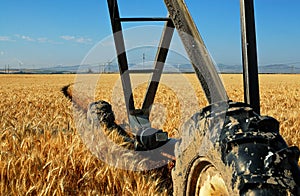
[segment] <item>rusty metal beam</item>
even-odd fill
[[[171,17],[176,28],[185,48],[201,84],[209,103],[213,103],[228,100],[227,94],[219,76],[217,72],[214,64],[207,50],[205,45],[195,24],[183,0],[164,0],[170,16]]]

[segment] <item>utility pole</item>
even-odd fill
[[[22,73],[23,72],[22,69],[23,63],[21,62],[19,62],[19,72]]]
[[[99,73],[101,73],[101,67],[105,66],[104,65],[100,63],[99,64]]]
[[[145,57],[145,53],[143,53],[142,60],[142,66],[144,70]]]
[[[107,72],[111,72],[111,67],[112,61],[108,61],[106,64],[108,68],[107,71]]]

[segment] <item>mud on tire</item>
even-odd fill
[[[298,164],[299,154],[299,149],[296,147],[288,147],[286,143],[279,133],[279,125],[278,121],[271,117],[257,115],[248,105],[241,103],[234,103],[230,102],[226,110],[222,111],[212,110],[213,107],[217,109],[218,105],[212,105],[205,108],[200,112],[195,114],[183,127],[181,140],[177,145],[175,149],[176,163],[172,173],[174,191],[172,195],[212,195],[217,192],[220,195],[300,195],[300,172]],[[210,133],[219,128],[220,132],[216,138],[211,137]]]

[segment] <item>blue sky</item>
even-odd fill
[[[8,64],[12,67],[22,66],[32,68],[80,64],[91,49],[97,44],[111,35],[111,30],[106,0],[0,0],[0,70]],[[259,64],[264,65],[268,64],[300,62],[300,0],[255,0],[255,9]],[[239,12],[239,0],[185,0],[188,6],[208,49],[217,63],[237,65],[241,63],[240,25]],[[121,16],[166,16],[167,12],[162,0],[151,0],[147,1],[135,0],[119,0]],[[128,29],[138,24],[124,24],[124,29]],[[160,37],[152,37],[148,35],[147,39],[156,40]],[[140,33],[135,36],[144,36]],[[154,25],[148,23],[144,25]],[[125,39],[130,42],[129,38]]]

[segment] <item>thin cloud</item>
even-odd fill
[[[63,44],[60,42],[54,41],[46,37],[40,37],[36,39],[37,42],[43,44],[47,43],[51,44],[55,44],[55,45],[59,44]]]
[[[32,42],[36,40],[28,36],[23,35],[22,34],[21,39]]]
[[[73,40],[75,40],[75,36],[63,35],[64,36],[60,36],[60,38],[68,41]]]
[[[37,41],[40,43],[52,43],[54,42],[45,37],[39,37],[41,38],[37,38]]]
[[[86,44],[90,44],[92,43],[92,39],[91,38],[79,37],[67,35],[60,36],[61,39],[68,41],[72,41],[77,43]]]
[[[15,38],[16,37],[23,40],[32,42],[37,41],[35,39],[29,36],[25,35],[23,35],[15,34]]]
[[[79,37],[81,38],[77,38],[76,41],[78,43],[83,43],[87,44],[92,42],[92,39],[88,38],[87,38]]]
[[[25,35],[15,34],[14,36],[19,39],[22,40],[28,41],[31,42],[45,43],[56,44],[62,44],[59,42],[57,42],[50,39],[46,37],[41,37],[35,38]]]
[[[11,38],[12,37],[6,36],[0,36],[0,41],[4,41],[2,42],[7,41],[16,41]]]

